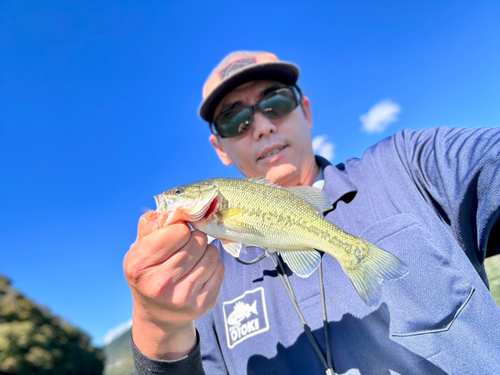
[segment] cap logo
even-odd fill
[[[232,62],[218,73],[221,80],[225,79],[227,77],[232,75],[238,71],[246,66],[251,65],[257,63],[257,61],[255,57],[251,57],[247,58],[242,58],[238,60]]]
[[[263,79],[270,79],[287,84],[295,84],[297,80],[299,73],[298,67],[292,64],[280,61],[276,55],[268,52],[244,51],[235,51],[226,56],[212,71],[205,82],[202,89],[202,103],[199,110],[200,117],[209,122],[213,120],[214,112],[219,102],[229,92],[247,81]]]

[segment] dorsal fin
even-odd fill
[[[298,197],[306,203],[312,206],[314,210],[318,212],[322,212],[331,209],[332,205],[327,195],[321,190],[315,187],[309,186],[304,186],[296,186],[284,188],[286,190]]]
[[[282,187],[269,180],[265,177],[259,177],[255,178],[251,178],[247,179],[248,181],[264,185],[277,188],[282,188]]]

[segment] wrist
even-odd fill
[[[149,358],[161,360],[174,360],[179,359],[189,354],[196,345],[196,332],[193,321],[187,323],[183,325],[164,325],[160,326],[141,316],[142,315],[134,310],[133,316],[132,335],[133,341],[139,351]]]

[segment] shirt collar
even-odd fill
[[[319,189],[323,190],[324,184],[325,183],[323,173],[323,167],[317,162],[319,168],[319,172],[315,182],[311,185]]]
[[[326,159],[320,156],[315,156],[318,165],[320,169],[320,173],[318,177],[321,176],[324,180],[324,185],[323,189],[330,199],[331,203],[335,207],[338,201],[341,200],[349,202],[353,199],[357,191],[357,187],[353,183],[348,175],[344,170],[344,164],[341,164],[334,166]]]

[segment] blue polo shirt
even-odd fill
[[[324,190],[333,205],[325,218],[347,232],[361,237],[396,255],[409,266],[409,274],[384,286],[381,303],[377,308],[370,308],[363,303],[335,259],[327,255],[322,258],[331,353],[335,372],[341,374],[500,374],[500,311],[489,293],[483,262],[486,256],[500,253],[500,131],[496,129],[437,128],[418,131],[404,130],[368,149],[361,159],[351,159],[336,167],[321,158],[316,159],[323,168]],[[201,360],[206,374],[325,374],[324,367],[309,341],[269,257],[250,267],[238,263],[219,246],[226,271],[216,307],[195,322],[199,335],[199,344],[190,355],[178,361],[154,361],[146,358],[134,348],[137,373],[181,373],[189,365],[191,374],[201,371]],[[303,279],[289,273],[290,280],[303,314],[324,353],[325,348],[318,275],[315,271],[309,278]],[[261,249],[250,249],[243,259],[249,260],[261,254]]]

